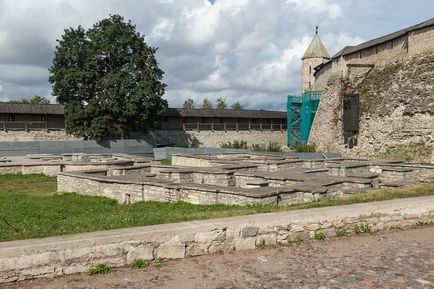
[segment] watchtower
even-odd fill
[[[309,46],[302,58],[302,76],[301,91],[303,95],[306,91],[310,91],[314,90],[314,85],[315,79],[314,74],[315,70],[314,68],[319,65],[330,60],[330,56],[326,48],[321,40],[318,35],[318,26],[316,26],[316,33]]]

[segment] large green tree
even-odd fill
[[[120,15],[112,15],[108,18],[101,20],[90,29],[86,30],[81,27],[66,29],[58,42],[50,72],[49,80],[52,84],[52,94],[57,97],[58,102],[65,106],[65,118],[68,132],[78,136],[99,140],[110,138],[123,138],[132,133],[143,132],[158,125],[158,121],[167,108],[167,101],[162,99],[166,85],[162,83],[163,71],[159,68],[155,55],[157,48],[150,47],[145,42],[143,36],[138,33],[131,21],[126,22]]]

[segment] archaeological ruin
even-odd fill
[[[58,192],[72,192],[84,195],[108,197],[127,204],[142,201],[176,202],[181,201],[196,204],[219,204],[242,205],[259,203],[282,206],[315,201],[327,198],[342,196],[375,188],[398,187],[418,182],[429,182],[434,180],[434,164],[413,164],[389,160],[349,159],[334,158],[328,159],[301,159],[293,155],[282,153],[253,153],[242,153],[220,154],[214,156],[195,154],[172,155],[172,165],[164,165],[150,158],[123,154],[92,155],[88,154],[40,155],[30,155],[26,157],[7,157],[0,160],[0,173],[40,173],[57,177]]]

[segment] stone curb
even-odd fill
[[[220,252],[255,249],[256,246],[281,244],[286,245],[295,241],[314,239],[319,232],[327,238],[336,236],[336,231],[378,231],[396,228],[403,228],[434,222],[434,196],[428,196],[369,203],[281,212],[197,221],[95,232],[47,238],[4,242],[0,242],[0,283],[10,282],[39,277],[50,277],[88,271],[90,267],[98,263],[103,263],[112,266],[126,266],[136,259],[152,260],[157,259],[174,259]]]

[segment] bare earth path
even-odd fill
[[[93,288],[97,289],[116,288],[174,288],[178,289],[189,288],[217,288],[224,289],[247,288],[403,288],[434,288],[434,225],[410,230],[315,242],[288,247],[268,248],[229,254],[205,256],[161,263],[152,263],[148,268],[142,269],[122,268],[108,275],[92,276],[85,274],[78,274],[52,279],[42,279],[0,286],[0,289],[9,288],[15,289],[38,288],[42,289],[77,288]]]

